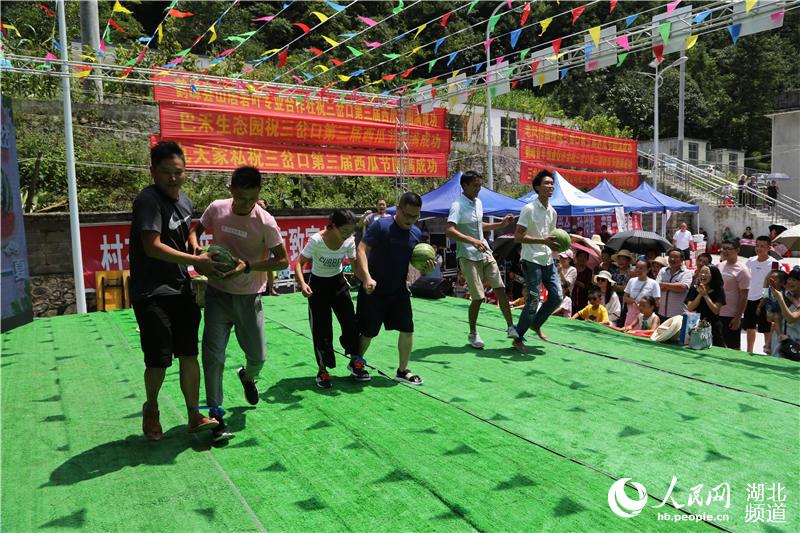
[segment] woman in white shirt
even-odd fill
[[[621,305],[618,297],[614,289],[615,283],[610,272],[603,270],[594,277],[593,282],[600,290],[603,296],[603,301],[602,305],[606,308],[611,325],[615,325],[621,313]]]
[[[310,237],[294,265],[295,277],[303,294],[309,301],[309,320],[311,324],[314,351],[318,366],[317,385],[322,388],[330,388],[332,384],[328,369],[336,367],[336,361],[333,346],[332,310],[338,319],[342,333],[340,341],[345,351],[352,358],[347,368],[358,381],[367,381],[371,379],[365,368],[366,363],[359,353],[359,332],[349,286],[342,272],[344,259],[348,258],[352,264],[357,259],[354,237],[356,218],[351,211],[336,210],[331,214],[329,224],[320,232]],[[308,284],[304,279],[303,266],[309,262],[313,264]]]
[[[655,300],[657,309],[660,297],[660,286],[656,281],[648,277],[649,266],[646,260],[638,260],[635,266],[635,271],[636,277],[630,279],[625,287],[623,299],[623,303],[627,305],[627,313],[625,321],[625,326],[629,326],[635,322],[639,314],[638,303],[643,298],[647,296],[652,296]]]
[[[558,270],[562,284],[566,282],[569,288],[569,292],[564,294],[571,294],[577,278],[577,269],[571,263],[573,256],[572,250],[560,253],[558,256]]]

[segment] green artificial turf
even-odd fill
[[[346,359],[340,356],[332,391],[317,389],[305,300],[299,294],[264,299],[269,357],[259,383],[262,400],[256,408],[245,404],[234,369],[244,358],[234,339],[229,346],[225,383],[227,422],[237,437],[224,447],[210,447],[207,435],[187,435],[176,364],[169,372],[160,398],[165,440],[151,444],[140,435],[143,367],[133,313],[126,311],[41,319],[2,335],[2,527],[8,531],[57,530],[118,531],[340,531],[523,531],[712,530],[709,524],[656,521],[658,503],[653,497],[641,515],[627,520],[610,513],[606,494],[615,478],[628,477],[645,485],[650,495],[662,499],[673,475],[679,476],[675,500],[685,504],[691,486],[731,483],[730,521],[718,525],[738,531],[763,531],[764,525],[744,524],[746,483],[781,482],[788,490],[786,524],[773,524],[785,532],[798,530],[798,442],[800,390],[793,363],[770,358],[748,359],[723,349],[696,355],[607,334],[587,324],[552,320],[547,333],[559,344],[573,343],[579,348],[533,342],[530,356],[511,351],[497,308],[483,308],[480,332],[488,346],[480,352],[466,346],[465,300],[414,301],[416,330],[411,368],[426,380],[418,389],[380,377],[377,369],[392,375],[397,364],[396,332],[380,333],[367,354],[374,380],[363,385],[346,378]],[[747,367],[748,360],[772,366]]]

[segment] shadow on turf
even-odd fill
[[[365,387],[390,387],[400,385],[396,381],[384,378],[373,370],[371,381],[365,382],[354,381],[350,376],[332,376],[332,388],[324,389],[317,386],[314,376],[285,378],[277,382],[260,397],[269,403],[286,404],[298,404],[303,400],[303,396],[296,394],[299,392],[308,391],[327,396],[335,396],[340,393],[353,394],[361,393]]]
[[[444,355],[473,355],[477,357],[500,359],[521,362],[534,361],[537,355],[542,355],[546,353],[545,350],[535,346],[528,345],[529,353],[525,354],[518,352],[512,348],[507,348],[475,349],[468,345],[460,346],[443,346],[445,345],[414,350],[411,361],[423,359],[429,356]],[[429,362],[437,363],[434,361],[425,361]],[[448,364],[444,362],[440,364]]]
[[[203,451],[209,448],[206,444],[187,435],[185,424],[167,430],[160,442],[151,442],[141,435],[131,435],[126,438],[99,445],[70,458],[51,473],[48,482],[38,488],[72,485],[119,471],[124,468],[145,465],[163,465],[174,464],[177,456],[187,450]]]

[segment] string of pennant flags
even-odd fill
[[[495,93],[504,92],[529,79],[534,80],[534,86],[564,79],[574,67],[582,63],[586,72],[623,64],[629,54],[650,49],[659,64],[665,54],[691,49],[702,34],[725,27],[735,44],[741,36],[782,26],[785,11],[798,8],[797,2],[746,0],[735,2],[720,1],[694,10],[691,6],[679,7],[682,0],[674,0],[666,4],[666,12],[652,17],[650,24],[631,28],[642,16],[665,7],[654,8],[607,23],[552,39],[540,45],[517,50],[523,31],[544,36],[558,17],[569,17],[574,28],[586,9],[602,2],[595,0],[540,20],[530,22],[531,1],[515,6],[508,0],[508,9],[462,29],[400,52],[381,52],[386,46],[408,38],[415,41],[429,26],[445,28],[452,15],[463,10],[470,15],[479,0],[471,0],[431,20],[408,29],[383,43],[368,41],[365,34],[417,4],[419,0],[408,6],[400,0],[389,16],[377,21],[360,15],[356,18],[366,26],[359,31],[342,34],[339,41],[327,35],[320,35],[330,46],[326,51],[311,47],[294,51],[314,54],[279,73],[271,84],[289,75],[299,85],[282,87],[281,93],[301,98],[335,95],[340,98],[361,99],[360,91],[379,84],[394,85],[376,96],[368,96],[384,105],[417,104],[429,107],[434,102],[463,100],[478,87],[488,87]],[[110,72],[123,79],[136,71],[144,72],[140,64],[153,41],[162,42],[164,25],[171,20],[192,17],[192,13],[179,10],[177,0],[172,0],[152,36],[138,38],[144,45],[137,57],[118,67],[99,62],[104,58],[106,43],[111,43],[112,29],[125,33],[117,18],[133,15],[131,11],[116,0],[95,57],[83,54],[84,64],[72,64],[75,77],[90,77],[94,71]],[[206,75],[213,66],[228,58],[245,43],[293,5],[295,0],[284,3],[276,14],[253,19],[263,24],[255,30],[232,36],[218,36],[219,22],[240,3],[233,0],[208,28],[194,40],[191,46],[177,53],[156,75],[174,69],[190,55],[193,48],[210,34],[207,45],[221,39],[235,44],[212,59],[209,67],[196,75]],[[266,51],[250,62],[235,76],[237,89],[253,92],[264,89],[264,83],[239,79],[276,55],[279,67],[287,67],[290,48],[354,4],[342,5],[326,0],[330,13],[311,12],[318,22],[313,27],[301,22],[290,22],[303,33],[280,48]],[[457,50],[451,50],[401,71],[382,75],[369,82],[367,74],[377,69],[384,72],[387,65],[430,48],[435,55],[453,35],[486,24],[490,37]],[[480,46],[487,52],[492,44],[506,38],[513,52],[496,58],[494,66],[484,60],[470,65],[460,65],[455,61],[462,52]],[[6,69],[13,66],[5,56],[3,41],[12,33],[21,38],[18,29],[7,21],[0,21],[0,67]],[[502,34],[491,36],[501,17],[512,13],[519,14],[519,27]],[[408,82],[412,72],[426,70],[429,75],[439,61],[459,68]],[[379,61],[343,75],[342,70],[349,62],[366,60],[379,53]],[[329,57],[330,66],[318,61],[306,72],[302,67],[344,48],[351,52],[347,59]],[[335,91],[335,85],[361,79],[362,84],[349,91]],[[339,78],[321,87],[308,83],[334,74]],[[53,53],[46,52],[45,66],[57,59]],[[566,46],[564,42],[582,37],[583,43]],[[607,7],[612,14],[618,1],[610,0]],[[352,46],[362,37],[367,49]],[[623,34],[617,34],[617,23],[625,23]],[[57,52],[61,45],[53,36],[52,44]],[[50,17],[50,8],[37,3]]]

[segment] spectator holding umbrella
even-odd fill
[[[771,182],[768,182],[767,189],[767,195],[769,198],[768,206],[770,209],[774,207],[778,194],[778,188],[776,180],[772,180]]]
[[[656,279],[659,284],[662,296],[658,308],[658,313],[662,320],[685,313],[687,309],[685,300],[692,281],[692,274],[684,267],[682,251],[677,248],[673,248],[668,253],[668,266],[660,271]]]

